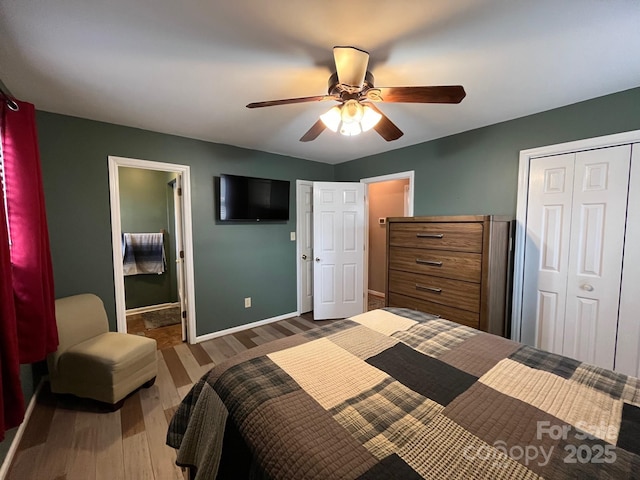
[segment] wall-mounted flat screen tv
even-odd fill
[[[236,221],[240,222],[263,221],[289,221],[289,201],[290,181],[221,174],[219,180],[217,203],[217,218],[221,221]]]

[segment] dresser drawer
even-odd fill
[[[482,253],[482,241],[483,225],[479,223],[405,223],[389,223],[389,246],[399,246],[460,251],[478,253]]]
[[[402,307],[409,308],[431,314],[440,316],[442,318],[475,328],[479,328],[479,314],[436,303],[418,299],[411,297],[394,293],[390,293],[388,301],[388,306],[395,307]]]
[[[389,291],[432,302],[451,306],[465,310],[476,312],[480,312],[480,284],[468,282],[399,271],[389,270]]]
[[[429,275],[479,283],[481,279],[481,254],[412,248],[395,247],[389,247],[389,269],[400,270]]]

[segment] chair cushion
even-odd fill
[[[58,377],[64,380],[64,384],[52,390],[62,393],[73,393],[107,402],[114,403],[128,394],[157,374],[156,341],[142,336],[112,332],[107,332],[68,348],[60,357],[58,364]]]
[[[117,371],[127,368],[132,363],[156,350],[156,344],[155,340],[143,336],[113,332],[106,332],[79,343],[67,349],[65,357],[69,358],[84,357],[90,358],[92,362],[103,364],[108,368]]]

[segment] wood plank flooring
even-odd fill
[[[56,396],[50,392],[48,384],[44,384],[7,476],[8,480],[184,480],[187,476],[175,464],[175,451],[164,444],[168,425],[180,401],[200,377],[216,364],[237,353],[274,339],[305,331],[332,321],[314,321],[310,315],[306,314],[301,317],[296,317],[217,338],[195,345],[179,344],[161,349],[158,353],[158,375],[155,384],[128,397],[119,411],[109,412],[93,402],[69,396]]]
[[[133,314],[127,316],[127,333],[136,334],[155,339],[159,350],[174,346],[182,343],[182,328],[181,324],[176,324],[152,329],[148,329],[145,325],[143,318],[141,314]]]

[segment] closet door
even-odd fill
[[[571,220],[569,262],[567,285],[567,297],[562,354],[586,362],[610,369],[614,369],[614,364],[623,254],[630,161],[630,145],[607,148],[576,153]]]
[[[613,368],[616,334],[630,158],[630,146],[622,146],[535,159],[531,161],[525,256],[525,271],[523,305],[523,326],[528,325],[530,329],[521,331],[523,342],[557,353],[608,368]]]
[[[562,352],[564,333],[564,315],[566,303],[567,273],[569,260],[570,218],[571,214],[575,153],[531,160],[530,167],[527,219],[522,317],[522,342],[553,352]]]
[[[640,323],[639,319],[640,311],[640,144],[633,144],[632,149],[632,156],[625,243],[620,304],[620,316],[618,324],[617,347],[616,351],[615,370],[622,373],[636,377],[640,376]]]

